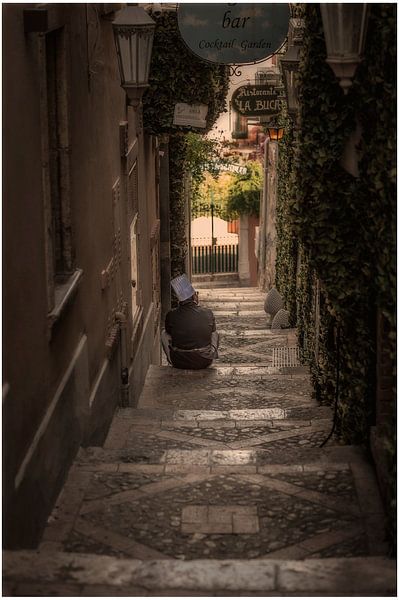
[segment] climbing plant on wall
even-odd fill
[[[171,274],[172,278],[177,276],[185,272],[186,257],[188,252],[188,241],[186,235],[186,202],[184,180],[183,176],[185,171],[186,149],[186,140],[184,134],[170,135],[169,148],[169,179],[170,233],[171,269]]]
[[[372,274],[378,251],[381,277],[385,282],[387,313],[394,303],[386,290],[391,289],[394,270],[388,264],[394,255],[393,216],[394,189],[392,185],[394,176],[392,154],[389,158],[385,146],[393,148],[393,140],[379,138],[376,129],[385,136],[394,120],[393,103],[394,62],[391,49],[393,29],[387,20],[388,6],[376,5],[371,11],[367,54],[363,68],[358,74],[353,87],[348,96],[344,96],[331,70],[325,62],[325,47],[318,6],[308,5],[304,41],[304,55],[301,70],[301,100],[302,108],[296,167],[296,193],[290,207],[294,225],[301,241],[309,252],[311,266],[315,269],[325,295],[329,313],[335,319],[341,335],[342,381],[339,430],[347,441],[366,441],[373,412],[374,382],[372,375],[365,375],[373,372],[375,340],[375,314],[381,283]],[[342,169],[340,162],[348,136],[356,125],[356,117],[363,123],[363,158],[360,163],[360,178],[355,178]],[[382,102],[391,108],[381,107],[382,115],[377,127],[371,118],[370,107],[381,94],[380,81],[385,81]],[[367,142],[372,138],[375,144],[372,152]],[[384,167],[377,157],[383,152]],[[381,212],[388,220],[382,224]],[[382,79],[375,82],[377,72]]]
[[[292,326],[296,326],[296,277],[298,254],[298,242],[293,230],[290,218],[289,207],[291,196],[292,181],[291,181],[294,152],[294,138],[290,119],[285,115],[280,118],[279,125],[284,128],[284,139],[279,143],[278,176],[277,180],[278,188],[276,208],[276,230],[277,234],[276,251],[276,287],[283,296],[286,308],[290,314],[290,321]]]
[[[176,10],[164,11],[159,15],[151,14],[156,23],[149,79],[150,86],[143,99],[143,106],[144,126],[148,132],[156,135],[162,133],[172,134],[178,131],[186,132],[191,128],[173,125],[175,103],[204,104],[208,106],[205,132],[209,131],[220,114],[225,108],[225,99],[228,89],[228,73],[226,67],[201,60],[188,50],[181,37],[178,28]]]
[[[218,117],[225,109],[225,99],[228,89],[228,72],[227,67],[202,61],[189,51],[180,36],[177,24],[177,14],[175,10],[164,11],[159,15],[151,14],[156,23],[149,81],[150,86],[143,99],[143,118],[145,131],[154,135],[169,134],[170,219],[171,259],[172,277],[184,272],[186,258],[188,251],[188,241],[186,235],[186,209],[185,174],[188,169],[193,167],[193,139],[187,140],[191,128],[173,125],[175,103],[204,104],[208,106],[206,126],[201,132],[203,134],[209,131]],[[206,152],[212,152],[209,147]]]
[[[280,287],[286,290],[293,286],[291,271],[283,269],[296,255],[290,244],[297,240],[301,265],[297,280],[297,322],[300,340],[308,356],[316,392],[322,402],[332,404],[336,398],[338,350],[339,354],[339,394],[337,432],[346,443],[367,443],[375,411],[376,315],[379,310],[390,324],[391,334],[389,341],[391,356],[395,356],[396,252],[395,210],[396,182],[395,156],[396,58],[396,6],[388,4],[370,4],[365,56],[347,96],[343,94],[334,74],[325,61],[326,53],[319,5],[307,4],[305,10],[305,29],[300,74],[300,124],[296,146],[284,159],[280,169],[279,206],[280,221],[277,264]],[[352,176],[343,169],[341,160],[348,138],[359,124],[362,135],[359,177]],[[320,329],[316,340],[315,319],[315,285],[320,285]],[[386,431],[386,444],[394,466],[394,426]]]
[[[369,32],[366,47],[365,58],[358,71],[356,83],[362,108],[360,119],[362,130],[362,158],[360,166],[364,194],[368,199],[367,212],[369,226],[365,232],[366,239],[372,250],[372,259],[369,265],[376,305],[389,325],[390,333],[386,341],[394,366],[396,362],[396,292],[397,286],[396,271],[396,84],[397,63],[396,58],[396,26],[397,20],[396,5],[378,4],[371,6],[368,28]],[[390,531],[394,546],[396,541],[396,416],[396,407],[391,406],[391,419],[385,419],[385,437],[383,441],[390,487],[388,497],[390,508],[391,526]],[[396,398],[396,389],[391,396]]]

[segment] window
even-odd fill
[[[131,262],[131,287],[132,285],[131,295],[132,317],[134,323],[139,304],[138,291],[139,287],[138,282],[138,249],[137,245],[138,239],[137,233],[138,217],[137,213],[130,225],[130,240]]]
[[[46,236],[46,254],[49,314],[53,321],[57,319],[76,287],[82,272],[75,269],[75,260],[72,239],[69,170],[69,149],[66,59],[66,36],[64,27],[42,35],[40,42],[40,56],[42,69],[41,84],[41,113],[43,137],[42,142],[44,200]]]
[[[128,165],[127,192],[129,232],[131,269],[130,277],[131,281],[131,303],[133,324],[135,325],[139,313],[138,311],[141,304],[139,278],[139,227],[138,204],[138,175],[137,154],[137,143],[135,143],[128,154]]]
[[[258,70],[255,74],[255,84],[258,85],[262,85],[267,84],[267,74],[266,70]]]

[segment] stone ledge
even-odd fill
[[[3,555],[3,574],[8,587],[15,581],[18,585],[29,582],[53,583],[65,588],[66,585],[102,586],[115,586],[126,589],[128,596],[138,588],[146,590],[195,590],[213,592],[244,590],[250,592],[258,591],[267,592],[319,592],[323,595],[343,594],[348,595],[396,595],[396,561],[378,557],[292,561],[260,559],[247,560],[154,560],[146,561],[71,553],[43,553],[32,551],[6,551]]]

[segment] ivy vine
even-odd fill
[[[284,128],[284,136],[279,145],[279,158],[278,165],[279,175],[277,180],[278,190],[277,194],[278,200],[276,204],[276,231],[277,235],[276,248],[276,286],[285,301],[285,305],[290,314],[290,322],[291,326],[296,326],[297,282],[298,252],[299,254],[298,242],[291,225],[289,208],[291,197],[291,180],[294,140],[293,131],[290,120],[285,116],[279,119],[279,125]]]
[[[179,33],[176,10],[164,11],[159,15],[153,13],[152,17],[156,24],[151,61],[149,82],[150,86],[143,99],[143,110],[144,126],[148,132],[157,135],[161,133],[173,134],[179,131],[186,132],[193,128],[173,125],[175,103],[200,104],[207,105],[208,109],[206,123],[203,133],[209,131],[221,112],[225,110],[225,99],[227,94],[229,81],[227,67],[203,61],[191,52],[184,43]]]
[[[152,17],[156,23],[149,79],[149,88],[143,98],[143,117],[144,127],[147,132],[154,135],[169,134],[169,173],[171,267],[172,278],[185,271],[186,258],[189,250],[186,232],[186,205],[187,201],[186,172],[195,166],[197,170],[193,175],[198,176],[198,161],[193,163],[193,140],[189,138],[192,127],[173,125],[175,107],[176,103],[199,104],[207,105],[206,127],[200,133],[205,134],[210,130],[221,113],[226,110],[225,103],[229,82],[228,71],[225,66],[205,62],[194,55],[185,45],[178,30],[176,10],[164,11],[159,15],[153,13]],[[211,155],[211,148],[207,148],[207,155]],[[204,142],[202,149],[208,145]]]
[[[277,247],[276,282],[286,299],[292,316],[296,315],[299,339],[310,366],[315,392],[320,401],[331,405],[335,402],[338,346],[339,350],[339,395],[337,431],[343,442],[368,445],[370,428],[375,420],[376,317],[380,311],[390,326],[389,348],[392,359],[396,353],[396,126],[396,6],[391,4],[370,4],[365,55],[348,94],[344,95],[333,72],[326,62],[326,51],[319,5],[306,4],[305,9],[305,27],[299,77],[301,114],[296,143],[292,144],[292,132],[286,133],[286,142],[280,146],[277,228],[278,240]],[[361,130],[359,177],[353,177],[340,165],[350,135],[360,124]],[[392,405],[392,426],[387,425],[386,435],[387,463],[391,469],[390,499],[394,516],[395,409]],[[320,286],[320,330],[315,329],[315,285]]]

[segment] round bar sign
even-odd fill
[[[203,59],[212,62],[222,64],[244,64],[251,63],[266,59],[280,49],[287,35],[290,13],[289,4],[281,4],[273,3],[267,4],[245,3],[231,4],[182,4],[178,7],[178,24],[180,33],[185,43],[194,54]]]

